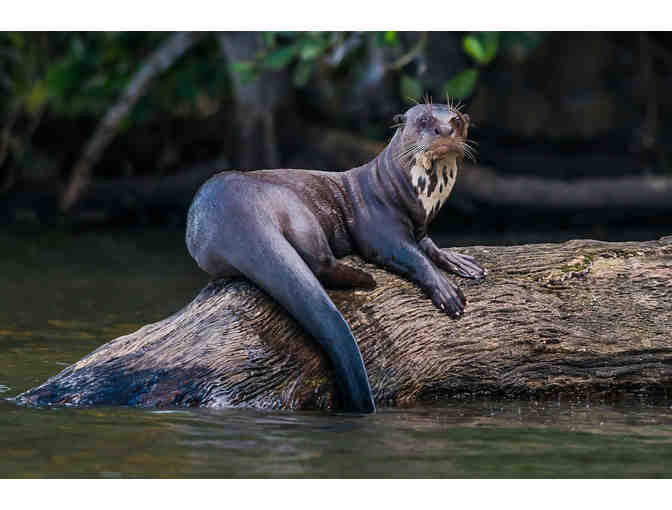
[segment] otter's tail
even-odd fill
[[[230,264],[273,297],[311,334],[326,351],[336,372],[338,385],[341,391],[344,405],[347,410],[361,412],[375,412],[375,405],[360,351],[348,325],[315,276],[297,252],[279,231],[267,232],[262,239],[257,238],[246,245],[256,247],[251,251],[230,251],[225,255]]]

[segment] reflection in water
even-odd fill
[[[4,451],[0,474],[16,476],[124,476],[310,477],[567,476],[669,476],[672,463],[672,408],[631,403],[618,406],[594,406],[521,402],[461,402],[407,409],[383,409],[373,416],[350,416],[320,413],[263,412],[249,409],[211,410],[161,410],[120,408],[66,409],[33,409],[0,403],[0,451]]]
[[[293,477],[375,477],[672,476],[672,409],[669,401],[656,406],[638,402],[608,405],[550,402],[453,401],[407,409],[381,409],[373,416],[357,416],[311,412],[265,412],[249,409],[208,410],[204,409],[64,408],[25,408],[0,399],[0,476],[52,476],[127,477],[138,476]],[[104,342],[174,312],[193,297],[206,280],[183,250],[181,231],[167,236],[165,232],[131,234],[30,236],[13,241],[0,266],[0,340],[0,392],[5,399],[44,381]]]

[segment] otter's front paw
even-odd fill
[[[429,295],[433,303],[441,310],[453,317],[460,317],[463,313],[467,302],[466,298],[460,289],[446,278],[440,278],[435,286],[429,291]]]
[[[441,250],[440,253],[441,263],[440,265],[450,272],[462,277],[474,279],[482,279],[487,275],[487,271],[472,257],[447,250]]]

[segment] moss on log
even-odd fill
[[[329,291],[358,339],[377,405],[411,405],[417,401],[467,397],[554,398],[608,398],[626,395],[666,396],[672,387],[672,236],[657,241],[618,243],[578,240],[564,243],[498,247],[470,247],[456,250],[474,256],[490,270],[485,282],[458,281],[469,300],[465,317],[455,321],[437,310],[416,285],[353,257],[345,262],[370,271],[378,282],[375,290]],[[38,387],[19,395],[19,401],[35,404],[185,406],[248,406],[283,409],[334,408],[339,404],[329,365],[316,343],[268,296],[244,280],[210,282],[188,306],[170,317],[107,343]]]

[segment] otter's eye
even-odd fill
[[[428,125],[430,121],[428,120],[430,119],[425,116],[424,116],[419,119],[418,124],[420,128],[421,129],[425,129]]]

